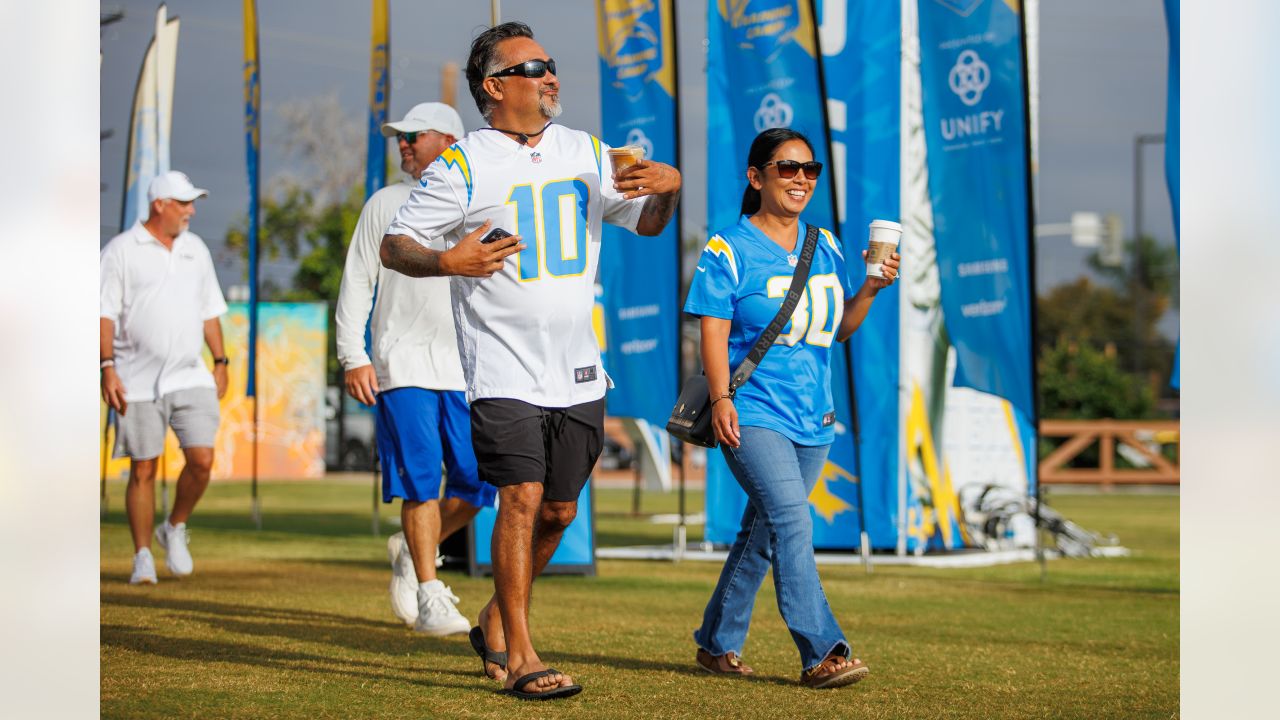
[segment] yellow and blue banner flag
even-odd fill
[[[367,134],[367,159],[365,193],[366,199],[386,184],[386,140],[381,133],[381,126],[387,122],[390,93],[390,63],[389,0],[372,0],[371,60],[369,94],[369,114]]]
[[[678,215],[658,237],[640,239],[619,228],[605,226],[600,261],[604,326],[604,362],[617,387],[609,391],[609,412],[613,416],[643,418],[656,428],[664,427],[677,392],[679,345],[679,250],[680,224]],[[596,5],[601,86],[602,140],[610,146],[634,145],[643,148],[646,158],[674,166],[678,164],[676,65],[673,1],[598,0]]]
[[[244,61],[243,68],[244,90],[243,103],[249,197],[248,228],[249,321],[248,342],[248,363],[246,385],[246,397],[256,397],[257,335],[258,324],[259,204],[260,97],[260,75],[256,0],[243,0],[244,42]]]

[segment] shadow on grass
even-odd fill
[[[104,645],[164,658],[200,663],[223,662],[265,668],[378,681],[394,680],[420,686],[465,689],[476,689],[477,682],[449,683],[425,679],[417,672],[390,664],[313,654],[251,644],[202,639],[165,637],[134,627],[119,625],[101,625],[100,641]],[[429,670],[470,678],[473,674],[456,671]]]
[[[114,593],[103,593],[102,605],[167,610],[179,613],[192,620],[226,632],[257,636],[267,636],[296,641],[322,643],[365,653],[401,655],[416,653],[468,657],[473,654],[469,646],[462,642],[416,634],[398,623],[373,621],[367,618],[307,610],[269,607],[175,598],[152,598]]]
[[[417,634],[398,624],[327,612],[175,598],[159,598],[105,591],[101,596],[102,605],[172,611],[227,633],[326,644],[375,655],[444,655],[469,658],[475,655],[464,640],[435,638]],[[204,661],[213,660],[291,669],[320,671],[361,677],[365,674],[326,668],[299,667],[296,663],[322,662],[326,665],[397,669],[392,665],[270,649],[257,644],[171,638],[153,635],[138,627],[102,625],[101,643],[166,657]],[[674,662],[564,650],[559,644],[550,644],[541,651],[559,662],[601,665],[624,670],[670,672],[698,676],[706,674],[692,662]],[[433,670],[442,673],[480,679],[478,660],[476,672]],[[421,682],[404,676],[405,681]]]

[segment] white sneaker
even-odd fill
[[[420,584],[418,591],[418,617],[414,627],[414,631],[435,636],[440,636],[456,634],[467,634],[470,630],[471,624],[458,610],[456,606],[459,600],[441,580],[437,579]]]
[[[171,573],[177,576],[185,576],[191,574],[193,570],[193,561],[188,548],[189,539],[185,523],[180,523],[176,526],[171,525],[167,520],[155,529],[155,536],[159,544],[166,552],[166,566]]]
[[[395,616],[407,625],[413,625],[419,616],[417,591],[418,583],[411,555],[403,531],[392,535],[388,540],[388,555],[393,571],[390,586],[390,597],[392,609]]]
[[[157,584],[157,579],[153,556],[148,548],[143,548],[136,553],[133,560],[133,571],[130,580],[130,584]]]

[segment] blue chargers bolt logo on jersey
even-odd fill
[[[597,379],[597,369],[595,365],[574,369],[574,379],[577,384],[592,382]]]

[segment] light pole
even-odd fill
[[[1133,370],[1138,373],[1142,368],[1141,353],[1143,346],[1143,331],[1142,274],[1144,269],[1142,263],[1141,239],[1143,234],[1142,215],[1142,203],[1143,175],[1142,152],[1145,145],[1164,144],[1165,134],[1137,134],[1134,140],[1134,246],[1132,263],[1134,323],[1134,335]]]

